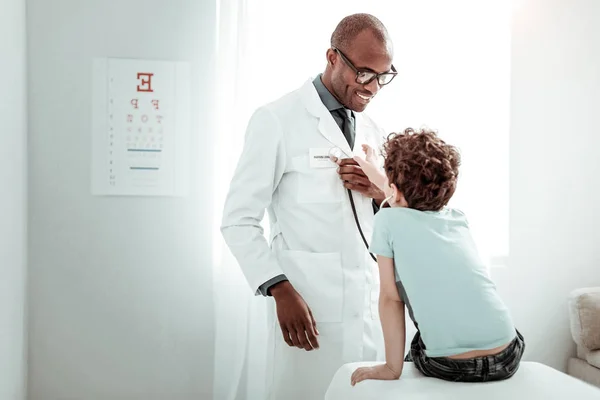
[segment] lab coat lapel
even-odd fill
[[[361,113],[355,113],[356,123],[356,136],[354,150],[354,154],[364,155],[362,149],[360,148],[362,144],[367,144],[373,148],[377,155],[380,151],[380,146],[383,140],[384,140],[383,133],[370,119]]]
[[[353,153],[349,146],[345,137],[330,113],[322,102],[314,86],[312,79],[307,81],[302,89],[302,100],[304,103],[308,112],[318,119],[318,129],[321,135],[325,137],[332,145],[338,147],[349,156],[353,156]]]
[[[367,137],[367,129],[370,129],[364,124],[364,119],[361,114],[355,112],[355,138],[354,153],[358,155],[364,155],[361,146],[363,144],[367,144],[371,145],[371,144]]]

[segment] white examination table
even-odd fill
[[[357,367],[377,365],[379,363],[367,362],[345,364],[339,369],[333,378],[325,397],[325,400],[436,400],[448,400],[452,399],[463,400],[515,400],[519,399],[534,400],[562,399],[567,400],[600,400],[600,389],[590,385],[542,364],[533,362],[522,362],[516,374],[511,378],[505,381],[481,383],[453,383],[426,377],[414,368],[413,363],[405,363],[401,380],[393,381],[378,381],[370,380],[361,382],[352,388],[350,384],[350,377]]]

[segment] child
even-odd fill
[[[523,337],[515,328],[507,308],[499,297],[473,242],[465,215],[459,210],[446,207],[456,189],[460,156],[455,148],[447,144],[429,130],[414,131],[409,128],[400,134],[391,134],[384,146],[384,173],[377,168],[373,150],[363,145],[367,158],[354,157],[369,179],[386,193],[390,208],[381,208],[375,217],[374,230],[370,251],[377,255],[381,286],[379,309],[385,343],[386,364],[358,369],[352,374],[351,385],[366,379],[392,380],[400,378],[403,369],[405,345],[405,304],[417,330],[406,361],[413,361],[416,368],[427,376],[452,381],[478,382],[508,379],[517,371],[525,346]]]

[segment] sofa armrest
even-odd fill
[[[575,343],[589,351],[600,350],[600,287],[593,288],[583,288],[572,291],[569,296],[570,327],[572,336]]]

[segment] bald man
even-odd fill
[[[360,153],[362,144],[379,149],[385,134],[364,112],[381,88],[391,82],[397,73],[392,63],[393,47],[388,33],[381,21],[369,14],[355,14],[342,19],[331,36],[331,46],[327,50],[325,71],[309,80],[299,89],[257,109],[248,124],[244,146],[227,196],[222,223],[222,233],[253,291],[274,300],[270,311],[267,385],[269,399],[286,400],[322,399],[333,375],[340,366],[347,362],[383,360],[383,341],[378,312],[379,279],[377,266],[367,248],[372,231],[373,218],[384,196],[352,159],[353,152]],[[269,213],[271,235],[267,242],[260,225],[266,209]],[[331,153],[337,156],[336,163],[330,160]]]

